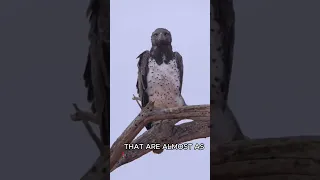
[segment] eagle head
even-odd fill
[[[170,31],[166,30],[168,29],[162,28],[158,28],[152,33],[151,38],[152,46],[170,45],[171,45],[172,39]]]

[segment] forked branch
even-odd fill
[[[113,144],[110,151],[110,158],[100,156],[89,171],[82,177],[82,180],[90,180],[94,179],[101,180],[109,173],[105,170],[110,162],[111,171],[124,164],[131,162],[149,152],[151,150],[125,150],[124,144],[129,143],[144,143],[144,144],[157,142],[160,143],[181,143],[195,139],[209,137],[210,135],[210,105],[202,105],[188,106],[177,108],[173,108],[158,110],[153,110],[153,104],[152,102],[147,105],[124,131],[120,136]],[[165,120],[162,125],[156,126],[143,134],[134,140],[134,139],[143,128],[147,124],[154,121],[158,121],[161,120]],[[179,119],[191,119],[195,121],[178,125],[172,125],[171,130],[162,131],[161,127],[172,124],[172,121]],[[82,119],[85,121],[92,121],[92,116],[88,116],[84,111],[79,110],[73,116],[72,114],[73,120],[79,120],[80,116],[84,118],[88,117],[90,119]],[[126,156],[122,156],[124,152]]]
[[[133,141],[132,144],[143,144],[145,145],[149,143],[154,143],[157,138],[157,143],[170,144],[176,144],[185,142],[201,138],[205,138],[210,136],[210,123],[206,121],[200,122],[193,121],[193,122],[184,123],[179,125],[174,126],[172,130],[168,132],[169,131],[164,131],[157,135],[157,128],[154,128],[144,133]],[[150,149],[142,148],[143,149],[129,150],[125,150],[122,156],[111,170],[111,173],[115,169],[123,165],[133,161],[137,159],[151,151]]]
[[[154,121],[163,120],[189,119],[200,119],[209,122],[210,120],[210,105],[206,105],[188,106],[177,108],[173,108],[158,110],[153,110],[153,102],[149,103],[135,119],[126,129],[114,143],[111,148],[110,155],[111,156],[110,161],[110,167],[113,167],[120,158],[122,153],[126,150],[124,144],[133,142],[133,140],[144,127],[147,124]]]

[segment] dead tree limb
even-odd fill
[[[158,139],[158,143],[172,144],[176,144],[189,141],[196,139],[209,137],[210,135],[210,126],[209,128],[210,123],[206,121],[202,122],[198,122],[194,121],[195,122],[190,122],[175,126],[173,127],[175,128],[170,131],[164,131],[163,133],[159,134],[155,133],[158,131],[156,127],[146,132],[131,142],[134,144],[144,144],[153,143],[155,139]],[[133,161],[137,159],[151,151],[150,149],[139,149],[135,150],[125,150],[123,155],[121,158],[111,170],[111,172],[115,169],[123,165]],[[157,137],[154,136],[157,135]]]
[[[290,180],[315,180],[320,179],[320,136],[297,136],[295,137],[287,137],[275,138],[257,139],[238,141],[228,143],[212,149],[211,154],[214,157],[211,162],[211,166],[215,170],[211,172],[211,179],[219,180],[230,179],[252,180],[256,179],[267,180],[279,180],[283,179]]]
[[[135,119],[126,129],[114,143],[111,148],[110,153],[111,157],[110,162],[110,167],[113,167],[120,158],[122,153],[125,149],[124,144],[127,143],[131,143],[133,140],[144,127],[147,124],[154,121],[170,119],[194,119],[205,118],[204,121],[210,121],[210,105],[189,106],[178,108],[172,108],[160,110],[153,110],[153,103],[149,103],[143,110]],[[159,136],[159,134],[156,135]]]
[[[99,138],[93,130],[89,123],[89,121],[85,120],[82,121],[82,122],[87,130],[90,136],[93,140],[97,146],[100,152],[101,152],[105,149],[102,148],[104,148],[102,143],[101,142]],[[77,119],[76,115],[80,113],[77,112],[82,112],[78,107],[76,104],[73,104],[74,107],[76,111],[75,115],[71,115],[71,118],[74,120],[73,118]],[[87,117],[89,118],[93,118],[88,115]]]
[[[75,104],[73,104],[74,107],[76,111],[74,114],[70,115],[70,118],[74,121],[87,121],[93,123],[97,125],[101,124],[100,123],[97,119],[96,117],[92,112],[84,111],[78,108],[79,107]]]
[[[195,121],[175,126],[170,130],[164,131],[161,129],[161,125],[156,126],[136,139],[134,142],[149,143],[158,142],[159,138],[162,143],[181,143],[195,139],[209,137],[210,135],[210,105],[202,105],[188,106],[177,108],[173,108],[157,110],[153,110],[153,103],[149,103],[139,114],[113,144],[110,151],[110,159],[106,156],[100,156],[89,171],[82,177],[82,180],[91,180],[93,179],[102,180],[106,175],[109,163],[112,171],[113,170],[120,166],[136,159],[149,152],[144,150],[134,150],[126,151],[124,144],[128,143],[132,143],[133,140],[144,127],[144,126],[150,122],[167,119],[164,123],[170,124],[170,121],[180,119],[192,119]],[[126,152],[126,158],[121,158],[123,152]]]

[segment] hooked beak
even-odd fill
[[[162,33],[161,32],[158,36],[158,40],[160,43],[165,41],[166,39],[164,34]]]

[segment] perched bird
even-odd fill
[[[151,41],[152,45],[151,50],[147,50],[140,54],[137,58],[139,58],[138,67],[138,77],[136,85],[138,93],[142,103],[142,107],[145,107],[148,103],[150,101],[154,102],[154,108],[164,108],[179,107],[187,105],[186,104],[181,94],[183,79],[183,60],[181,55],[177,52],[173,52],[171,42],[172,44],[172,37],[170,31],[164,28],[158,28],[152,33],[151,37]],[[146,125],[147,131],[151,128],[155,122]]]

